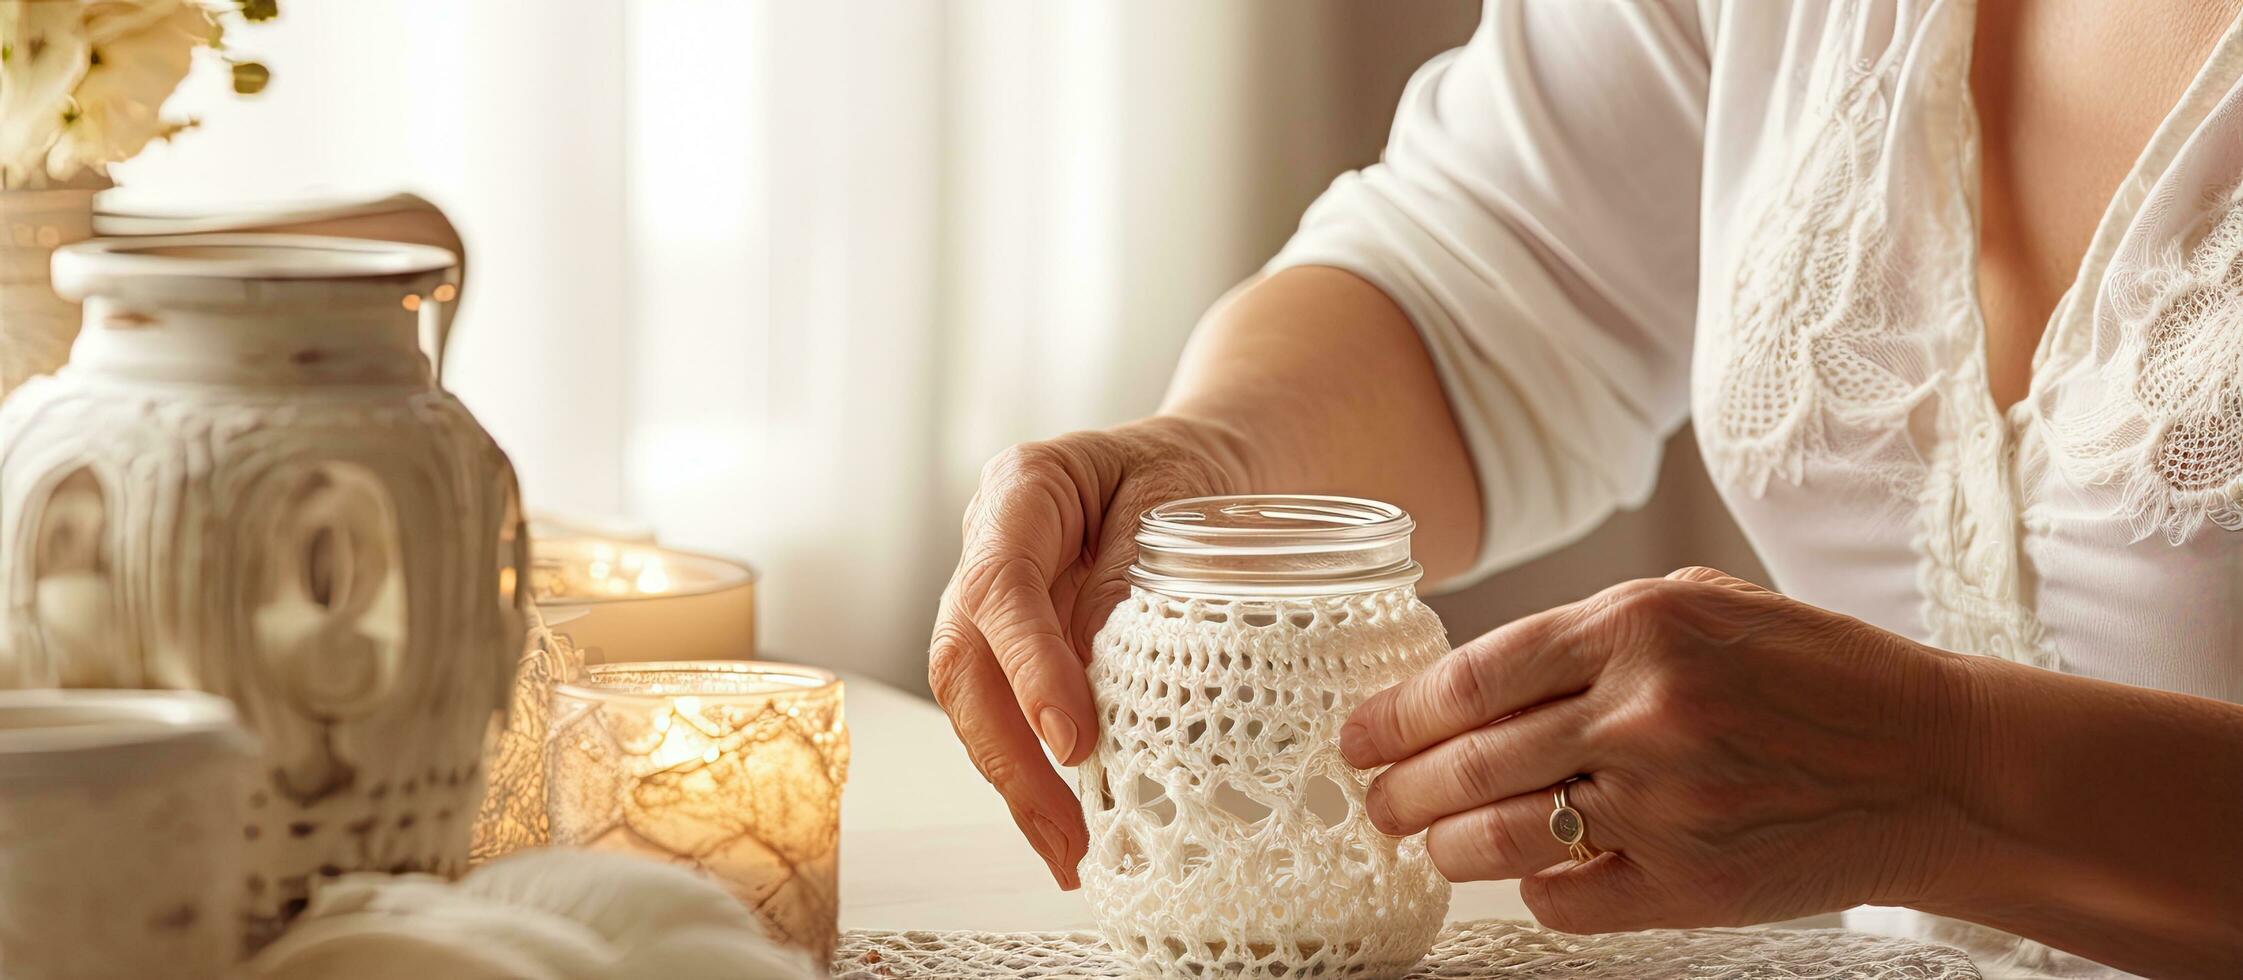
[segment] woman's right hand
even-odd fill
[[[1151,507],[1179,498],[1240,492],[1246,479],[1234,438],[1214,425],[1177,417],[1156,417],[1122,426],[1015,446],[989,462],[965,518],[963,555],[942,597],[929,654],[929,684],[981,774],[1003,795],[1015,820],[1065,889],[1079,886],[1075,868],[1088,846],[1083,817],[1072,790],[1045,758],[1042,745],[1063,765],[1076,765],[1092,752],[1100,727],[1085,673],[1091,641],[1117,602],[1129,593],[1124,573],[1134,558],[1138,516]]]

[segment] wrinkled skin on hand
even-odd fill
[[[1343,729],[1342,754],[1360,768],[1389,765],[1368,791],[1367,808],[1379,828],[1395,835],[1427,830],[1430,855],[1451,880],[1521,879],[1521,897],[1544,925],[1570,932],[1754,924],[1873,903],[1909,904],[1929,896],[1969,863],[1964,798],[1978,765],[1957,721],[1973,700],[1964,660],[1711,570],[1693,567],[1663,579],[1627,582],[1583,601],[1519,620],[1465,644],[1432,668],[1366,701]],[[1601,854],[1577,864],[1550,830],[1553,785],[1576,777],[1567,794]]]
[[[1063,765],[1075,765],[1091,754],[1099,729],[1085,670],[1092,639],[1129,588],[1124,575],[1135,556],[1134,537],[1141,512],[1173,499],[1238,492],[1240,470],[1216,433],[1186,420],[1162,416],[1109,430],[1082,432],[1011,448],[989,463],[965,518],[962,558],[943,595],[930,648],[929,684],[979,771],[1005,798],[1016,822],[1042,855],[1063,888],[1077,888],[1076,867],[1088,846],[1083,817],[1072,791],[1046,758],[1039,739]]]

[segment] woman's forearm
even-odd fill
[[[1378,288],[1350,273],[1333,268],[1297,267],[1247,284],[1216,305],[1192,337],[1162,412],[1202,421],[1220,432],[1247,471],[1242,475],[1251,490],[1348,494],[1392,502],[1411,513],[1419,526],[1413,546],[1431,581],[1462,572],[1477,553],[1483,523],[1479,492],[1470,457],[1423,342],[1403,312]]]
[[[2024,935],[2137,973],[2158,976],[2231,976],[2243,959],[2243,706],[2045,671],[1987,658],[1959,658],[1971,694],[1962,729],[1971,744],[1967,806],[1974,832],[1950,889],[1919,907]]]

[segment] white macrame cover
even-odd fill
[[[477,815],[469,858],[471,865],[479,865],[520,850],[549,844],[546,773],[546,742],[551,728],[554,685],[576,679],[584,667],[585,656],[566,634],[551,629],[534,605],[527,610],[528,630],[522,655],[516,670],[511,704],[503,726],[495,730],[485,746],[486,791]]]
[[[1104,731],[1097,750],[1079,771],[1091,844],[1080,871],[1086,894],[1111,945],[1146,974],[1178,976],[1390,976],[1408,968],[1430,946],[1445,913],[1449,889],[1426,855],[1423,837],[1389,838],[1370,824],[1362,805],[1369,774],[1348,767],[1337,751],[1338,732],[1351,711],[1370,695],[1411,675],[1448,652],[1440,620],[1405,587],[1375,593],[1283,601],[1179,600],[1135,588],[1096,637],[1089,673]]]
[[[1522,922],[1485,920],[1449,925],[1423,961],[1405,975],[1410,980],[1806,980],[1974,980],[1981,975],[1960,950],[1911,940],[1829,930],[1804,931],[1707,929],[1582,936],[1548,932]],[[1097,936],[1089,933],[1034,933],[850,931],[832,965],[838,980],[909,980],[913,978],[1120,978],[1132,976],[1132,965]]]

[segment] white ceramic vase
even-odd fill
[[[357,870],[461,872],[483,784],[481,752],[522,650],[527,552],[514,476],[505,456],[458,401],[435,385],[417,338],[454,266],[451,252],[424,246],[277,235],[215,235],[92,240],[56,252],[54,284],[64,297],[84,301],[84,328],[62,373],[25,383],[0,409],[0,606],[5,616],[0,685],[197,688],[231,697],[263,748],[258,778],[244,796],[249,939],[259,944],[302,907],[316,879]]]
[[[0,190],[0,396],[32,377],[56,371],[66,360],[80,324],[79,306],[57,295],[50,284],[50,256],[58,246],[84,240],[91,235],[94,196],[107,182],[95,181],[79,186]]]
[[[117,691],[0,691],[0,976],[15,980],[103,980],[125,976],[220,980],[232,976],[242,947],[236,916],[241,894],[240,780],[247,776],[252,745],[237,726],[233,709],[225,700],[197,692]]]

